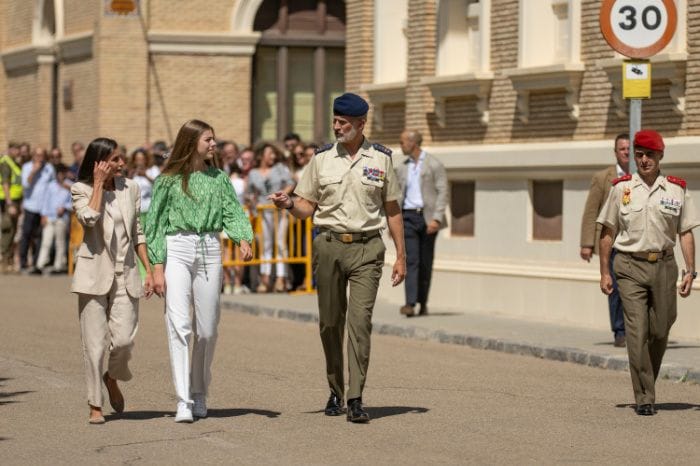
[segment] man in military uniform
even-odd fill
[[[14,249],[13,247],[22,200],[23,190],[21,179],[21,160],[19,144],[10,142],[8,149],[8,154],[0,156],[0,274],[12,271],[13,265]]]
[[[362,405],[362,394],[369,364],[371,319],[384,262],[385,247],[380,235],[386,221],[396,249],[397,258],[392,271],[392,283],[395,287],[403,281],[406,271],[402,216],[398,202],[400,190],[392,164],[391,151],[383,146],[368,142],[363,135],[369,105],[358,95],[347,93],[333,100],[333,127],[337,142],[320,147],[306,169],[291,199],[285,192],[274,193],[268,197],[279,208],[286,208],[296,217],[303,219],[313,215],[315,224],[320,230],[313,243],[313,265],[318,291],[320,333],[325,355],[327,375],[331,392],[324,413],[332,416],[344,413],[344,379],[343,346],[345,323],[347,315],[348,338],[347,345],[349,373],[349,389],[347,395],[347,419],[353,422],[368,423],[369,417]],[[347,300],[348,283],[350,290]]]
[[[603,227],[600,245],[601,290],[608,296],[613,288],[609,264],[612,246],[618,251],[613,267],[623,305],[630,370],[638,415],[655,415],[655,384],[666,348],[670,329],[677,317],[675,286],[678,276],[678,270],[673,251],[677,234],[687,270],[683,271],[678,292],[682,298],[690,295],[692,283],[696,276],[694,260],[694,238],[692,229],[699,225],[692,199],[686,188],[686,182],[679,178],[660,175],[660,162],[664,156],[665,145],[660,134],[651,130],[641,130],[634,137],[634,157],[639,173],[614,179],[611,192],[597,220]]]
[[[629,159],[630,141],[627,132],[616,136],[614,144],[614,151],[617,163],[605,169],[595,173],[592,178],[581,222],[580,251],[580,257],[589,263],[593,254],[599,252],[599,241],[602,227],[595,222],[612,187],[612,181],[617,178],[629,173]],[[617,284],[613,277],[613,291],[608,297],[609,311],[611,326],[614,336],[614,347],[625,347],[625,333],[622,303],[619,294]],[[611,253],[610,266],[612,267],[616,253],[614,248]]]

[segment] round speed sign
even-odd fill
[[[630,58],[648,58],[659,52],[670,42],[676,29],[677,21],[677,11],[673,0],[603,0],[600,12],[600,25],[603,36],[613,49]]]

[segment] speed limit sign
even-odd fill
[[[676,29],[677,21],[677,11],[673,0],[603,0],[600,12],[600,25],[603,36],[613,49],[628,57],[635,58],[648,58],[659,52],[670,42]]]

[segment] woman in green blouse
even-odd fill
[[[240,248],[242,258],[249,261],[252,256],[250,244],[253,237],[252,229],[248,218],[241,207],[226,173],[216,168],[213,163],[216,147],[213,127],[199,120],[190,120],[181,127],[176,138],[173,150],[162,173],[155,181],[146,226],[146,236],[149,258],[154,267],[154,292],[166,294],[166,321],[174,385],[178,398],[175,422],[193,422],[193,416],[206,417],[206,396],[211,377],[210,369],[216,340],[220,309],[219,299],[222,279],[221,250],[218,234],[223,230]],[[190,337],[194,333],[191,367],[189,361]],[[190,316],[190,305],[194,304],[195,326]]]

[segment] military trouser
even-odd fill
[[[634,258],[619,251],[613,266],[623,304],[627,346],[631,378],[636,402],[638,405],[655,403],[655,381],[658,376],[668,340],[669,331],[676,318],[677,313],[676,302],[676,283],[678,276],[678,267],[672,254],[655,262],[650,262]]]
[[[0,255],[2,258],[3,264],[13,264],[14,249],[13,246],[17,228],[18,216],[11,216],[7,211],[7,209],[4,209],[0,215]]]
[[[322,232],[313,241],[313,268],[318,290],[320,334],[325,355],[328,382],[332,391],[342,399],[345,391],[344,379],[343,348],[345,324],[347,315],[348,336],[347,347],[349,375],[349,389],[347,399],[359,398],[362,394],[369,364],[370,349],[371,319],[384,262],[385,247],[380,236],[351,243],[344,243],[327,232]]]

